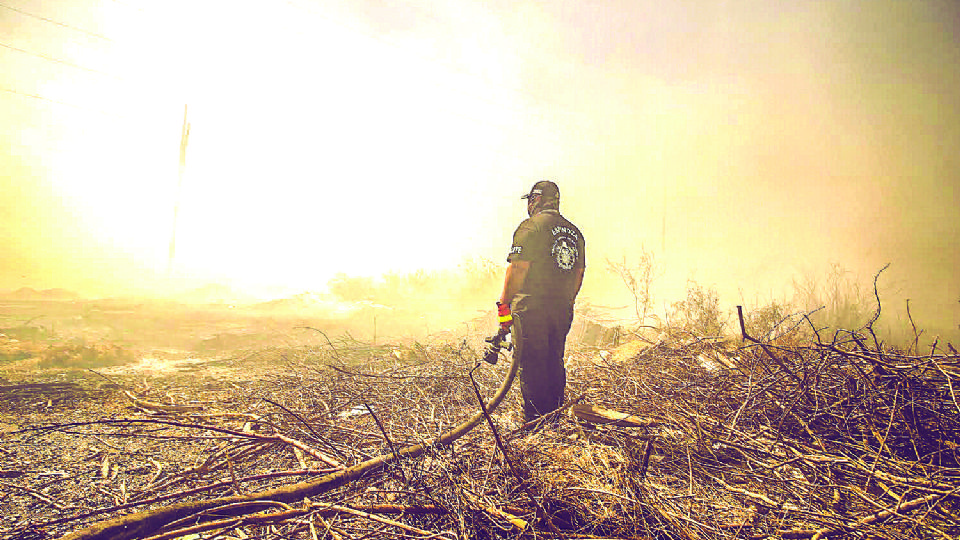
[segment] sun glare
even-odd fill
[[[189,19],[172,9],[156,9],[148,23],[139,12],[123,22],[115,10],[111,21],[125,41],[100,56],[104,64],[123,71],[121,84],[102,88],[88,81],[59,80],[105,111],[120,111],[97,122],[76,122],[59,133],[68,143],[47,163],[59,191],[99,244],[127,251],[159,274],[166,272],[176,210],[174,274],[247,283],[283,282],[305,287],[321,287],[335,272],[379,273],[455,265],[465,256],[490,255],[462,246],[469,231],[436,223],[477,220],[490,211],[468,201],[481,191],[505,195],[519,186],[490,178],[516,179],[495,170],[515,141],[504,138],[504,126],[516,127],[518,105],[502,95],[515,71],[487,58],[481,78],[471,74],[468,66],[450,65],[428,57],[421,37],[385,39],[372,32],[312,13],[281,10],[260,21],[254,11],[226,10],[223,4],[191,4]],[[190,128],[182,183],[178,190],[178,153],[184,104]],[[447,246],[440,252],[412,239],[428,230],[431,246]],[[174,40],[164,34],[175,28],[181,29]],[[451,193],[451,178],[463,187]]]

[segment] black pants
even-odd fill
[[[514,325],[512,330],[519,367],[520,384],[523,401],[523,412],[525,420],[529,421],[555,410],[562,405],[566,378],[564,363],[565,340],[571,326],[573,315],[572,305],[568,303],[559,305],[542,302],[535,302],[527,298],[517,302],[517,308],[514,312]]]

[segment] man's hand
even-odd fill
[[[501,328],[505,330],[509,330],[513,323],[512,315],[509,303],[505,303],[497,302],[498,310],[498,317],[499,323]]]
[[[485,339],[487,345],[484,352],[483,360],[491,364],[496,364],[498,360],[501,349],[511,350],[514,346],[506,339],[510,332],[509,328],[501,327],[495,335]]]

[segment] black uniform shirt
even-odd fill
[[[512,246],[506,261],[524,260],[530,262],[530,268],[519,293],[530,295],[542,301],[554,301],[568,303],[573,300],[576,293],[576,274],[573,270],[585,268],[585,244],[584,239],[578,228],[566,219],[556,210],[544,210],[522,222],[514,233]]]

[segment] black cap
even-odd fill
[[[534,184],[528,194],[522,196],[521,199],[527,199],[533,196],[539,195],[545,199],[559,198],[559,188],[554,182],[545,180],[543,181],[539,181]]]

